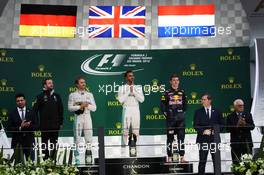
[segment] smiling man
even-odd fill
[[[253,143],[252,140],[251,132],[255,127],[251,114],[245,111],[244,110],[244,104],[243,100],[239,99],[236,99],[233,104],[234,104],[235,111],[228,116],[227,119],[227,126],[226,128],[229,133],[230,131],[231,152],[232,160],[234,164],[240,162],[240,159],[241,155],[246,154],[252,154]]]
[[[123,108],[122,117],[122,125],[124,130],[123,133],[122,144],[123,146],[127,144],[128,140],[129,130],[131,126],[132,128],[132,134],[138,138],[139,134],[140,122],[140,114],[139,103],[145,102],[144,101],[144,96],[143,92],[142,87],[141,85],[135,85],[134,82],[135,77],[134,76],[133,71],[129,70],[125,72],[124,77],[126,80],[126,84],[119,87],[118,94],[118,99],[120,103],[122,103]]]
[[[75,113],[74,128],[74,141],[76,142],[77,148],[78,149],[74,150],[75,160],[76,165],[80,165],[80,154],[82,151],[85,152],[85,163],[92,163],[92,160],[88,160],[88,158],[92,156],[87,154],[91,154],[91,148],[93,133],[92,123],[91,112],[95,112],[97,107],[92,93],[87,91],[86,88],[86,82],[84,78],[85,77],[79,77],[75,79],[75,84],[77,88],[77,90],[69,95],[68,106],[68,110]],[[81,149],[82,132],[84,132],[85,145],[85,149]]]
[[[24,94],[18,93],[20,94],[16,94],[15,98],[17,107],[11,112],[9,113],[8,124],[8,130],[11,131],[12,137],[11,147],[14,149],[18,146],[22,146],[23,152],[27,161],[30,157],[30,159],[34,161],[35,156],[35,153],[33,149],[33,146],[35,142],[34,137],[34,131],[38,130],[37,118],[34,112],[26,106],[26,99]],[[22,161],[22,156],[21,158],[18,154],[20,160],[17,161]]]

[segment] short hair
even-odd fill
[[[206,96],[208,100],[212,100],[212,96],[208,93],[204,93],[202,96],[202,97],[205,96]]]
[[[47,80],[52,80],[52,78],[45,78],[42,82],[43,87],[45,85]]]
[[[239,103],[244,104],[243,100],[241,99],[236,99],[233,103],[234,107],[235,106]]]
[[[126,78],[129,73],[133,73],[133,71],[131,70],[127,70],[124,74],[124,78]]]
[[[25,99],[25,95],[22,93],[18,93],[16,94],[15,95],[15,99],[22,97]]]
[[[74,82],[76,86],[79,82],[79,80],[83,79],[84,80],[86,79],[82,76],[78,76],[75,80]]]
[[[181,78],[176,74],[172,74],[170,77],[170,81],[174,78]]]

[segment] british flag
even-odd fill
[[[89,37],[92,38],[100,37],[129,38],[141,38],[145,37],[145,6],[90,6],[89,9],[89,17],[88,21],[89,29]]]

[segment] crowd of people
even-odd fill
[[[31,147],[35,141],[33,131],[40,130],[42,143],[47,146],[49,141],[55,145],[58,143],[59,130],[63,127],[64,111],[62,100],[59,94],[54,91],[54,86],[52,78],[48,78],[43,81],[43,91],[36,97],[36,101],[32,109],[29,109],[26,104],[26,98],[24,94],[20,93],[16,94],[15,98],[17,106],[14,110],[9,113],[8,124],[7,130],[12,133],[12,141],[11,146],[14,150],[18,144],[23,147],[25,157],[34,160],[34,151]],[[215,138],[220,136],[219,132],[215,132],[215,126],[219,127],[220,132],[224,130],[230,132],[231,152],[233,163],[238,163],[241,155],[247,153],[252,153],[253,146],[251,132],[255,126],[251,114],[244,110],[244,103],[242,99],[237,99],[233,102],[235,111],[230,114],[225,120],[222,113],[217,107],[212,104],[212,96],[207,93],[202,95],[201,101],[202,107],[194,111],[193,126],[197,133],[196,144],[209,144],[215,142]],[[188,109],[186,99],[185,91],[180,86],[180,77],[174,73],[169,80],[170,86],[161,96],[160,108],[166,117],[167,139],[167,162],[173,162],[173,145],[176,135],[178,145],[184,143],[185,135],[185,113]],[[77,77],[75,83],[77,90],[69,95],[68,104],[68,110],[76,115],[73,127],[75,145],[81,145],[82,132],[83,133],[86,144],[91,144],[93,135],[91,112],[95,112],[97,107],[92,93],[86,90],[86,83],[84,77]],[[139,139],[140,119],[140,103],[145,102],[144,93],[141,85],[134,84],[134,72],[129,70],[123,75],[127,83],[119,87],[117,100],[123,105],[122,120],[123,136],[121,145],[126,147],[129,143],[129,131],[131,127],[133,136]],[[199,174],[204,174],[208,153],[209,151],[215,164],[215,153],[208,150],[199,149],[199,164],[198,168]],[[42,149],[45,160],[53,156],[54,152],[50,152],[48,146]],[[185,153],[183,144],[183,149],[179,149],[178,153],[180,157],[179,162],[187,162],[184,157]],[[80,152],[77,148],[74,152],[76,165],[80,164]]]

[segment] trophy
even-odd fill
[[[85,153],[85,163],[88,164],[92,164],[93,162],[92,152],[91,149],[87,149]]]
[[[135,134],[131,133],[129,137],[129,144],[128,142],[129,148],[129,153],[130,157],[136,157],[137,155],[136,145],[137,137]]]
[[[84,109],[80,109],[74,112],[77,116],[78,115],[83,114],[84,113]],[[83,103],[81,102],[77,102],[73,105],[78,106],[79,106]]]
[[[173,157],[172,155],[172,161],[176,163],[179,163],[180,157],[180,156],[178,148],[178,144],[174,142],[177,142],[174,140],[174,141],[172,144],[172,153]]]

